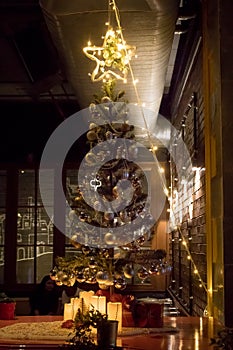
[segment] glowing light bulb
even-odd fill
[[[160,167],[159,169],[160,173],[164,173],[165,172],[164,168]]]
[[[165,195],[168,196],[169,192],[167,188],[165,188],[164,191]]]

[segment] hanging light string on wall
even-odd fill
[[[192,256],[191,252],[189,248],[189,244],[192,239],[192,237],[188,237],[188,239],[186,239],[183,233],[179,224],[175,224],[176,220],[174,211],[171,204],[170,202],[169,215],[170,213],[170,220],[171,220],[173,224],[173,228],[175,231],[176,229],[179,234],[179,241],[181,241],[184,248],[187,254],[187,260],[191,261],[193,273],[196,277],[198,281],[199,285],[199,287],[204,289],[206,293],[211,293],[211,290],[208,289],[206,285],[206,284],[202,278],[195,262]],[[171,199],[171,198],[172,197],[168,198]]]
[[[186,251],[187,255],[187,259],[192,262],[193,272],[194,274],[197,278],[199,282],[199,287],[204,289],[206,293],[211,292],[207,289],[206,284],[203,280],[195,263],[191,253],[189,247],[188,243],[184,236],[180,227],[178,225],[177,229],[179,233],[181,238],[182,244],[184,247]]]
[[[178,180],[177,176],[178,175],[174,174],[171,160],[170,161],[170,175],[171,173],[170,180],[171,184],[170,191],[171,194],[169,198],[170,206],[169,210],[170,214],[170,218],[173,228],[177,230],[179,234],[179,240],[181,240],[183,246],[186,251],[187,255],[187,259],[191,262],[193,273],[197,278],[199,283],[199,287],[204,289],[206,293],[211,293],[211,290],[207,288],[206,284],[203,280],[198,269],[196,264],[193,258],[189,248],[189,244],[193,237],[189,236],[187,240],[182,232],[180,225],[182,219],[180,216],[177,220],[174,210],[177,206],[179,202],[179,195],[181,193],[176,190],[178,189],[173,187],[173,179],[176,183]],[[181,130],[176,133],[174,142],[173,146],[177,147],[179,142],[179,138],[183,138],[181,139],[184,140],[184,129],[186,125],[185,122],[187,119],[189,112],[193,106],[195,113],[197,108],[196,104],[196,100],[195,93],[193,93],[184,114],[184,117],[181,122]],[[194,182],[193,185],[196,186],[196,180],[201,181],[197,176],[201,174],[197,168],[192,178]],[[196,130],[194,136],[194,156],[196,157],[197,148],[196,143]],[[188,207],[189,215],[190,219],[192,216],[191,212],[193,207],[193,199]],[[183,200],[180,209],[180,213],[184,209],[183,204]],[[184,192],[188,193],[187,188],[184,188],[182,194],[185,193]],[[186,186],[186,182],[182,184]],[[196,118],[196,115],[193,117]],[[176,222],[179,221],[179,223]]]

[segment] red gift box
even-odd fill
[[[144,302],[140,301],[135,304],[133,312],[133,317],[135,325],[135,326],[140,327],[156,328],[160,328],[163,327],[163,313],[164,305],[163,303],[155,302]]]

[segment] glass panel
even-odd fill
[[[78,170],[76,169],[67,169],[66,172],[66,195],[67,201],[70,205],[72,204],[72,200],[70,200],[78,195],[77,187],[78,189]],[[65,235],[66,233],[66,244],[70,244],[70,237],[72,237],[74,233],[74,229],[72,226],[72,221],[74,221],[70,219],[69,210],[70,209],[67,209],[66,218],[66,224],[65,231],[66,229]]]
[[[30,206],[35,205],[34,200],[35,202],[35,170],[20,170],[19,173],[19,185],[18,204],[20,206]]]
[[[66,247],[65,250],[65,257],[70,257],[68,258],[81,255],[83,254],[74,247],[72,246],[70,247]]]
[[[45,275],[48,275],[53,266],[53,247],[41,244],[37,246],[37,262],[36,260],[37,268],[36,274],[37,276],[37,281],[35,282],[39,283]]]
[[[18,231],[17,242],[19,245],[23,244],[34,244],[35,238],[35,208],[20,208],[18,214]],[[46,244],[53,244],[53,224],[43,208],[37,208],[37,226],[36,230],[37,236],[37,241],[42,241]]]
[[[21,245],[30,244],[34,244],[34,213],[35,209],[31,207],[32,208],[20,208],[18,212],[18,218],[17,227],[18,225],[17,232],[17,244]]]
[[[34,247],[32,246],[23,246],[17,248],[17,258],[16,265],[17,283],[34,283],[34,257],[33,259],[34,253]]]
[[[35,203],[37,197],[35,192],[37,188],[35,182],[36,177],[35,170],[20,170],[19,175],[18,226],[17,235],[17,283],[34,283],[34,277],[39,284],[44,275],[49,274],[52,267],[53,253],[53,224],[47,214],[42,204],[40,197],[39,188],[37,195],[39,196],[39,200]],[[35,262],[36,264],[36,277],[34,276],[35,268]]]
[[[43,184],[42,192],[43,190],[43,204],[42,202],[39,184],[39,175],[38,177],[37,196],[38,207],[39,206],[54,206],[54,170],[52,169],[48,169],[44,170],[44,171],[40,169],[40,172],[43,180],[42,184]]]
[[[53,224],[47,214],[44,208],[42,207],[37,209],[37,243],[42,241],[45,244],[53,244]]]
[[[17,247],[17,260],[16,264],[17,272],[17,283],[34,283],[34,261],[35,263],[34,254],[34,246],[23,246]],[[37,269],[36,273],[37,277],[37,283],[39,283],[43,277],[49,273],[52,268],[53,254],[53,247],[40,243],[36,247],[36,259]]]
[[[73,246],[68,246],[66,247],[65,248],[65,256],[70,258],[71,257],[75,256],[80,254],[80,251],[76,251],[78,250]]]

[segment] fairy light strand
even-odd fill
[[[199,286],[203,287],[203,288],[207,294],[208,290],[205,283],[202,278],[193,259],[187,243],[179,226],[178,227],[178,231],[180,234],[183,242],[185,242],[184,246],[190,261],[193,267],[193,270],[199,281]],[[152,152],[153,156],[154,159],[158,168],[159,168],[159,163],[155,153],[155,150],[153,142],[152,142],[148,126],[143,109],[141,108],[142,106],[138,91],[136,84],[133,84],[139,107],[140,106],[143,119],[145,126],[145,128]],[[119,15],[119,12],[116,7],[115,0],[111,1],[114,5],[113,9],[115,10],[116,17],[118,26],[120,30],[122,41],[124,41],[123,32],[122,34]],[[162,181],[164,192],[167,197],[168,197],[169,193],[165,181],[164,183],[164,178],[161,176],[160,178]],[[136,81],[130,61],[128,64],[133,83],[134,82]],[[162,176],[162,171],[161,173],[159,172]]]
[[[156,148],[152,140],[147,121],[142,107],[142,103],[138,92],[137,85],[138,80],[136,79],[129,59],[127,63],[132,80],[137,102],[140,109],[149,143],[155,163],[159,170],[160,166],[156,154]],[[120,19],[120,15],[115,0],[109,1],[108,26],[108,31],[111,28],[110,23],[110,12],[111,5],[114,12],[117,25],[117,32],[120,38],[123,45],[122,49],[125,53],[125,57],[129,54],[128,50],[135,47],[127,46],[123,34]],[[199,281],[199,286],[202,287],[207,294],[209,292],[199,272],[192,256],[190,250],[183,234],[179,226],[176,226],[179,233],[185,249],[187,253],[188,260],[190,260],[193,268],[193,272],[197,277]],[[111,71],[109,71],[102,74],[101,78],[95,79],[92,73],[92,80],[95,81],[103,80],[103,78],[107,77],[107,73],[111,73],[116,79],[125,80],[125,78]],[[159,172],[160,178],[163,188],[165,195],[169,198],[169,191],[166,184],[161,172]],[[170,197],[170,216],[171,222],[172,220],[175,226],[175,217],[172,206],[172,200]],[[93,60],[97,61],[96,57],[87,53],[88,48],[83,48],[84,52],[87,56]],[[103,49],[103,47],[96,47],[92,47],[92,51],[98,51],[98,49]],[[93,73],[96,74],[99,68],[99,64],[96,68]],[[174,187],[171,184],[171,193]]]

